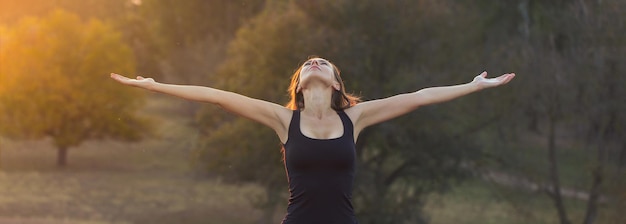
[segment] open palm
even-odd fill
[[[112,73],[111,74],[111,78],[121,83],[126,85],[144,88],[147,88],[155,83],[154,79],[150,78],[145,78],[141,76],[137,76],[137,78],[136,79],[132,79],[118,74]]]
[[[487,71],[483,72],[479,75],[474,78],[472,82],[478,85],[482,88],[486,88],[493,87],[506,84],[507,83],[512,80],[515,76],[515,74],[513,73],[507,73],[495,78],[487,78]]]

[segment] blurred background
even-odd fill
[[[108,75],[113,72],[132,77],[140,75],[168,83],[201,85],[214,87],[285,105],[290,75],[312,54],[328,59],[339,67],[348,90],[366,101],[429,87],[465,83],[486,69],[491,77],[514,71],[518,76],[505,87],[486,90],[446,103],[424,107],[408,115],[364,130],[357,144],[358,167],[353,199],[360,224],[408,223],[585,223],[626,224],[626,125],[626,0],[465,0],[300,0],[0,0],[0,223],[69,223],[73,224],[152,223],[279,223],[286,211],[288,187],[277,136],[270,129],[234,116],[215,107],[118,85]]]

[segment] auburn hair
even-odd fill
[[[337,111],[341,111],[357,104],[360,100],[359,98],[353,95],[346,93],[345,89],[344,84],[341,78],[339,69],[332,63],[328,62],[332,65],[335,80],[338,82],[340,87],[339,90],[334,89],[331,98],[331,108]],[[305,108],[305,104],[303,95],[301,91],[297,92],[298,87],[300,83],[300,74],[305,62],[295,71],[291,78],[291,82],[289,87],[288,92],[290,96],[290,101],[286,105],[286,107],[292,110],[301,110]],[[315,56],[310,56],[307,61],[314,58],[320,58]]]

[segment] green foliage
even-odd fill
[[[401,92],[412,91],[439,82],[469,81],[474,74],[459,73],[453,77],[451,70],[444,72],[440,70],[458,64],[460,70],[468,65],[461,65],[461,61],[472,57],[447,58],[430,56],[433,49],[454,54],[461,51],[458,45],[478,39],[469,35],[462,41],[446,33],[459,28],[466,22],[455,19],[456,24],[435,21],[458,9],[450,8],[451,12],[433,13],[432,8],[447,7],[440,3],[398,1],[392,4],[375,1],[346,1],[274,3],[240,30],[230,46],[228,57],[217,76],[213,77],[217,87],[274,102],[287,102],[286,91],[290,75],[308,55],[319,55],[337,63],[349,89],[356,89],[370,95],[366,99],[390,96]],[[486,119],[477,119],[470,122],[456,123],[467,116],[454,111],[433,108],[372,128],[361,134],[359,141],[359,167],[354,199],[360,220],[365,223],[421,222],[425,218],[419,211],[424,194],[439,189],[445,189],[452,179],[462,177],[461,162],[478,155],[471,141],[461,137],[469,128],[482,123]],[[225,115],[211,108],[200,114],[199,123],[207,137],[200,151],[211,170],[236,180],[261,182],[266,186],[284,186],[269,191],[285,191],[286,184],[283,167],[279,162],[278,140],[271,130],[241,119]],[[437,43],[422,43],[433,38]],[[435,78],[427,73],[439,74]]]
[[[618,85],[625,82],[624,77],[614,75],[623,73],[626,68],[617,62],[623,61],[626,50],[624,43],[626,31],[623,17],[626,7],[623,1],[557,1],[551,2],[529,1],[502,1],[494,5],[492,1],[479,1],[486,8],[498,6],[505,10],[488,10],[494,13],[484,20],[491,26],[490,30],[501,31],[507,27],[517,27],[519,31],[510,33],[496,33],[500,38],[490,40],[492,46],[507,46],[505,50],[491,52],[489,57],[497,66],[514,65],[516,73],[523,74],[510,89],[516,94],[516,110],[510,111],[516,116],[506,116],[502,123],[517,126],[508,130],[496,127],[484,133],[491,136],[504,136],[491,146],[485,146],[493,149],[504,165],[539,181],[552,184],[558,180],[550,176],[546,165],[541,164],[542,160],[548,163],[548,159],[526,161],[512,150],[521,150],[529,156],[536,155],[534,147],[540,147],[540,152],[547,151],[545,146],[549,139],[556,141],[557,160],[549,163],[560,169],[558,175],[565,187],[572,187],[571,183],[578,183],[574,186],[587,190],[592,194],[603,194],[620,195],[610,187],[617,185],[614,180],[624,176],[624,172],[615,167],[624,167],[624,137],[626,122],[623,111],[626,93]],[[582,149],[582,155],[575,168],[563,165],[566,161],[563,154],[568,154],[569,160]],[[604,208],[590,201],[587,208],[591,211],[595,209],[620,210],[609,205]],[[551,137],[548,126],[549,122],[557,126],[556,135]],[[539,165],[528,168],[527,162]],[[586,218],[594,218],[597,214],[590,214]],[[592,182],[596,178],[601,178],[601,182]],[[511,139],[511,135],[524,137]]]
[[[287,102],[286,91],[290,75],[295,69],[299,60],[306,59],[305,53],[310,51],[310,45],[305,45],[311,39],[285,38],[306,32],[307,24],[302,23],[304,14],[298,11],[285,11],[277,16],[270,11],[264,12],[238,31],[237,37],[231,45],[228,58],[220,69],[218,74],[210,78],[216,83],[216,87],[236,92],[253,97],[274,102]],[[257,202],[265,208],[273,208],[278,198],[274,194],[286,192],[286,180],[284,168],[281,161],[280,144],[274,132],[270,129],[243,119],[227,115],[211,106],[204,109],[198,116],[198,123],[202,133],[206,135],[199,150],[200,159],[205,162],[210,170],[219,174],[232,181],[255,181],[264,186],[268,196],[266,200]],[[284,40],[279,43],[274,40],[278,39]],[[274,8],[279,11],[284,9]]]
[[[200,41],[205,41],[207,37],[212,37],[216,39],[230,38],[246,19],[256,14],[264,6],[264,1],[246,0],[193,0],[183,1],[161,0],[143,0],[139,8],[139,13],[151,23],[147,23],[154,32],[160,35],[161,42],[165,48],[171,50],[175,48],[188,45]]]
[[[22,20],[9,30],[8,34],[2,38],[0,53],[0,90],[0,117],[1,121],[0,134],[15,138],[36,138],[51,137],[59,149],[65,149],[76,146],[87,139],[110,138],[129,140],[138,140],[143,134],[141,130],[147,127],[147,123],[134,114],[142,99],[137,91],[119,85],[109,80],[108,75],[111,71],[130,75],[135,72],[132,50],[121,42],[121,34],[109,25],[98,20],[82,21],[78,16],[58,10],[42,18],[29,17]]]
[[[412,114],[365,130],[361,135],[358,147],[359,165],[354,201],[362,223],[416,223],[428,220],[421,210],[427,192],[447,190],[452,181],[464,175],[461,162],[473,170],[498,169],[526,177],[540,183],[547,181],[545,150],[547,118],[552,117],[558,126],[556,138],[562,183],[567,187],[583,188],[589,185],[591,171],[606,175],[600,193],[619,198],[600,207],[619,218],[624,196],[623,180],[626,163],[624,96],[626,49],[626,2],[621,0],[585,1],[541,1],[519,0],[510,1],[392,0],[386,1],[360,0],[281,1],[225,0],[199,1],[143,0],[140,6],[125,0],[102,1],[98,0],[0,0],[0,22],[10,27],[0,28],[0,127],[5,135],[16,137],[41,137],[59,133],[74,133],[57,141],[63,145],[79,142],[84,136],[103,137],[107,133],[133,139],[131,113],[138,103],[132,90],[110,86],[111,82],[92,78],[96,74],[103,74],[102,79],[114,67],[116,72],[133,74],[131,52],[114,42],[128,42],[136,58],[138,72],[145,74],[175,74],[167,77],[179,83],[205,84],[277,103],[287,103],[286,91],[290,74],[310,55],[320,55],[339,65],[347,88],[366,100],[380,98],[425,87],[466,82],[481,71],[487,70],[491,76],[512,71],[519,75],[508,87],[474,94],[452,103],[422,108]],[[198,113],[198,126],[202,134],[198,154],[208,168],[229,180],[259,182],[265,187],[268,201],[260,205],[270,209],[277,196],[287,192],[278,139],[270,129],[226,114],[211,106]],[[24,14],[42,16],[57,6],[77,14],[82,18],[111,19],[124,34],[123,38],[106,23],[84,23],[75,17],[57,15],[56,19],[17,19]],[[224,58],[226,43],[234,37]],[[216,75],[205,78],[222,64]],[[573,220],[582,215],[571,213]],[[88,103],[74,106],[80,100]]]

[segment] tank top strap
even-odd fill
[[[338,115],[339,115],[344,127],[344,132],[346,136],[351,136],[352,139],[353,137],[353,132],[354,134],[353,128],[353,124],[351,120],[347,114],[342,110],[343,111],[337,111]]]

